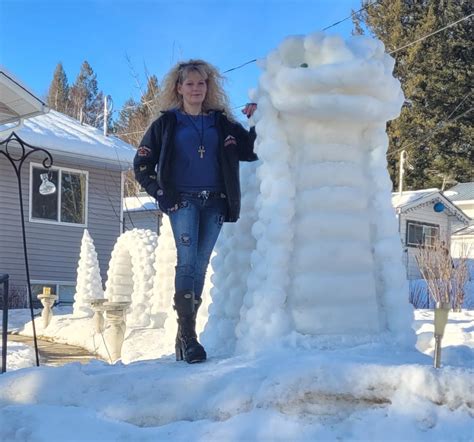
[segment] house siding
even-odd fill
[[[30,162],[24,162],[21,175],[30,275],[31,280],[76,282],[76,271],[79,258],[82,235],[85,227],[81,226],[53,224],[29,221]],[[121,184],[121,172],[117,170],[86,167],[71,163],[64,158],[54,157],[54,166],[88,171],[88,199],[87,228],[94,241],[104,284],[111,252],[115,242],[120,233]],[[16,176],[12,167],[5,157],[0,156],[0,273],[8,273],[10,277],[10,285],[18,290],[26,289],[26,279],[22,241],[21,224]],[[40,163],[35,155],[31,155],[32,163]]]
[[[438,225],[440,229],[440,239],[448,245],[450,244],[451,217],[444,212],[438,213],[433,210],[433,204],[428,204],[424,206],[419,206],[404,213],[401,213],[399,221],[400,223],[400,235],[404,250],[404,257],[407,270],[407,279],[421,279],[421,275],[416,260],[416,247],[408,246],[406,245],[407,237],[407,221],[413,221],[428,224]]]

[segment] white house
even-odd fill
[[[474,275],[474,190],[474,182],[469,182],[467,183],[460,183],[446,191],[445,194],[452,202],[471,218],[470,225],[454,233],[451,239],[451,252],[453,257],[466,256],[470,259],[472,270]]]
[[[45,103],[37,97],[22,83],[3,67],[0,67],[0,134],[4,128],[10,130],[14,127],[19,126],[24,119],[43,114],[50,110]],[[11,126],[7,127],[3,126],[8,124]],[[5,137],[1,136],[0,141]]]
[[[33,296],[41,290],[43,286],[50,286],[63,302],[71,301],[75,291],[76,271],[83,232],[86,227],[94,240],[104,282],[112,248],[122,229],[123,172],[131,167],[135,151],[133,147],[114,137],[105,137],[100,130],[80,123],[74,119],[54,111],[24,120],[20,125],[1,132],[0,159],[0,273],[9,273],[11,292],[25,294],[27,285],[23,253],[18,184],[15,171],[5,154],[7,148],[11,154],[21,155],[22,149],[30,149],[21,142],[45,149],[53,156],[53,166],[47,170],[43,164],[45,153],[36,152],[28,156],[23,163],[20,174],[30,272]],[[5,109],[4,115],[12,114],[14,100],[11,93],[4,95],[2,90],[0,109]],[[43,194],[38,190],[45,181],[53,183],[56,189],[55,193]],[[6,91],[13,91],[21,87],[13,80],[0,83]],[[8,146],[4,142],[11,136]],[[18,117],[9,121],[18,122]],[[12,129],[18,138],[13,137]]]
[[[416,248],[422,245],[429,244],[438,239],[442,241],[449,247],[451,243],[451,234],[469,225],[470,219],[467,215],[440,191],[436,188],[414,191],[406,191],[401,194],[397,193],[392,194],[392,204],[396,211],[398,219],[400,235],[405,254],[405,261],[408,279],[422,279],[416,261],[415,254]]]

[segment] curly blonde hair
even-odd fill
[[[198,59],[190,59],[189,61],[177,63],[168,73],[163,80],[159,106],[160,110],[183,109],[183,100],[181,95],[177,91],[177,86],[185,81],[190,72],[196,72],[200,74],[207,83],[207,92],[202,107],[203,112],[207,112],[213,110],[219,110],[224,112],[228,118],[234,119],[230,109],[228,97],[225,93],[222,85],[224,78],[213,65],[202,60]]]

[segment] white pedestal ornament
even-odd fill
[[[127,309],[130,305],[130,302],[108,302],[108,301],[102,304],[105,312],[105,326],[104,335],[108,352],[112,363],[114,363],[121,359],[121,351],[124,339],[126,327],[125,315]]]
[[[48,287],[43,287],[43,293],[36,296],[41,302],[43,306],[43,311],[42,309],[41,315],[43,322],[43,327],[46,328],[49,324],[53,315],[52,307],[59,296],[51,293],[51,289]]]

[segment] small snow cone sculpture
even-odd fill
[[[104,294],[102,286],[102,280],[100,274],[98,259],[93,240],[86,228],[83,234],[81,246],[80,257],[77,270],[77,275],[76,292],[74,296],[73,314],[76,316],[84,316],[89,317],[93,315],[93,311],[90,303],[91,299],[103,298]]]
[[[127,313],[127,327],[146,327],[155,323],[151,314],[153,287],[155,251],[157,244],[157,234],[151,230],[139,229],[134,229],[124,233],[118,238],[111,255],[109,265],[105,296],[109,302],[119,302],[131,303]]]
[[[399,82],[392,75],[394,60],[385,53],[382,42],[364,37],[355,37],[346,42],[339,37],[317,34],[288,38],[260,64],[263,70],[256,96],[258,107],[255,117],[258,136],[256,150],[261,162],[257,170],[261,188],[255,206],[258,215],[251,231],[256,243],[247,277],[247,290],[240,309],[240,319],[236,328],[237,347],[244,351],[262,348],[271,340],[296,332],[307,335],[330,334],[370,335],[388,331],[398,342],[411,343],[413,336],[410,326],[411,318],[407,296],[408,289],[402,259],[402,253],[395,214],[391,204],[391,184],[386,165],[387,137],[385,131],[386,122],[398,116],[404,99]],[[225,260],[239,262],[237,257],[227,256]]]

